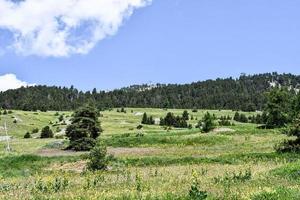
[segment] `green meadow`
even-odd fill
[[[108,153],[113,156],[108,170],[103,172],[89,172],[85,170],[87,154],[62,150],[66,145],[66,141],[61,134],[66,127],[72,114],[71,112],[35,112],[13,111],[9,114],[0,116],[0,136],[6,136],[2,126],[7,122],[8,134],[13,137],[9,142],[12,148],[12,152],[5,151],[6,141],[0,141],[0,199],[171,199],[193,199],[189,193],[194,192],[207,195],[207,199],[264,199],[269,200],[300,199],[300,155],[295,153],[281,154],[275,152],[274,146],[288,138],[278,129],[270,130],[258,129],[256,124],[234,122],[235,126],[219,127],[208,133],[202,133],[195,126],[207,111],[218,117],[230,115],[232,118],[236,112],[227,110],[199,110],[195,112],[188,110],[193,119],[187,122],[193,125],[192,129],[165,128],[158,125],[144,125],[142,130],[136,129],[140,123],[144,112],[156,119],[165,116],[169,111],[180,116],[184,110],[178,109],[126,108],[126,113],[117,112],[117,109],[101,112],[100,122],[104,131],[99,138],[108,146]],[[39,139],[39,133],[33,134],[31,139],[23,139],[24,134],[36,128],[40,130],[48,124],[55,133],[56,137],[52,139]],[[64,121],[59,122],[58,117],[64,114]],[[191,187],[196,185],[198,189],[194,191]],[[249,116],[257,113],[244,113]],[[202,199],[199,194],[196,199]]]

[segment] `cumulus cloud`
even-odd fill
[[[6,74],[1,76],[0,77],[0,91],[5,91],[11,89],[16,89],[21,87],[24,86],[24,87],[28,86],[32,86],[35,84],[29,84],[26,82],[22,81],[17,78],[15,74]]]
[[[9,47],[14,49],[15,51],[24,55],[34,55],[58,57],[68,56],[72,54],[86,54],[100,41],[107,37],[115,34],[126,18],[130,17],[135,9],[143,7],[150,4],[152,0],[16,0],[0,0],[0,29],[8,31],[12,34],[13,40]]]

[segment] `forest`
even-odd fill
[[[136,85],[107,92],[94,90],[84,92],[72,87],[41,86],[25,87],[0,93],[0,107],[7,109],[16,109],[26,111],[34,111],[38,110],[45,111],[49,110],[64,111],[73,110],[85,103],[91,103],[101,110],[117,107],[152,108],[175,108],[182,109],[186,108],[209,109],[224,109],[248,111],[263,110],[266,102],[265,93],[271,88],[276,86],[289,88],[290,92],[297,92],[300,87],[300,76],[289,74],[279,74],[275,72],[271,73],[252,75],[241,74],[239,78],[231,78],[201,81],[188,84],[176,84]]]

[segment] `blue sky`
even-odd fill
[[[94,88],[106,90],[135,84],[148,83],[187,83],[195,81],[221,77],[237,77],[241,72],[250,74],[275,71],[300,74],[300,11],[300,0],[270,0],[266,1],[256,0],[247,1],[241,0],[153,0],[151,5],[134,9],[132,16],[125,20],[114,35],[109,35],[99,42],[85,54],[72,54],[66,57],[38,55],[24,55],[11,50],[3,50],[0,60],[0,75],[11,73],[16,75],[21,80],[30,83],[63,86],[73,85],[81,90],[90,90]],[[9,32],[3,28],[0,32],[0,43],[4,44],[10,42]]]

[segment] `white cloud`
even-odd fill
[[[126,18],[130,17],[135,9],[148,5],[153,0],[26,0],[20,1],[4,0],[0,0],[0,29],[9,30],[13,35],[13,43],[9,46],[15,50],[15,51],[24,55],[34,55],[60,57],[72,54],[86,54],[101,40],[116,33],[118,29]]]
[[[26,82],[22,81],[18,79],[17,78],[15,74],[7,74],[0,76],[0,91],[5,91],[11,89],[16,89],[21,87],[24,86],[24,87],[28,86],[32,86],[35,84],[29,84]]]

